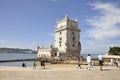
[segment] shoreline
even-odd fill
[[[0,60],[0,63],[9,62],[13,62],[26,61],[33,61],[37,59],[35,58],[31,58],[29,59],[21,59],[9,60]]]

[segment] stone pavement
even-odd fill
[[[86,66],[84,65],[83,64],[82,69],[77,69],[76,67],[78,66],[74,65],[72,65],[66,64],[68,65],[62,64],[59,64],[55,65],[47,65],[46,69],[42,69],[38,67],[35,71],[32,67],[21,68],[23,67],[6,67],[0,66],[0,80],[120,80],[119,77],[120,79],[120,68],[118,68],[114,66],[104,66],[104,70],[102,71],[100,71],[98,66],[93,66],[95,67],[91,68],[91,71],[86,70]]]

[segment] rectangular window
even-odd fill
[[[62,34],[60,31],[60,36]]]
[[[75,40],[75,37],[71,38],[74,40]]]
[[[74,44],[71,46],[74,47]]]
[[[61,47],[61,42],[59,46]]]
[[[62,37],[60,37],[59,40],[62,40]]]
[[[74,32],[71,33],[74,35]]]

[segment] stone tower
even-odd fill
[[[77,17],[76,20],[72,20],[68,18],[70,17],[66,16],[62,19],[58,20],[57,21],[57,26],[55,30],[55,47],[58,48],[59,51],[58,52],[60,57],[78,57],[80,56],[81,46],[79,39],[80,41],[80,29],[78,27],[78,21]]]

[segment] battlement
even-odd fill
[[[78,18],[74,19],[76,20],[71,19],[66,15],[61,19],[57,19],[57,23],[61,23],[60,22],[71,20],[70,21],[78,22]]]

